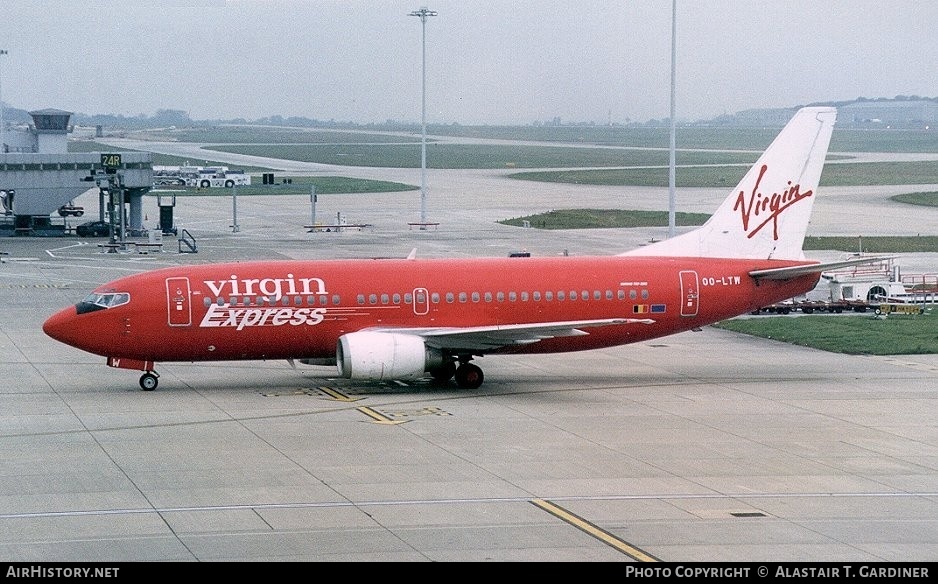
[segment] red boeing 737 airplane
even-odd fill
[[[856,260],[823,264],[805,259],[802,247],[836,115],[834,107],[801,108],[703,227],[620,255],[601,257],[430,259],[375,259],[307,261],[260,261],[165,268],[122,278],[100,286],[78,304],[54,314],[44,324],[43,331],[56,340],[106,358],[109,366],[144,371],[139,383],[145,391],[157,388],[156,361],[178,362],[283,359],[314,364],[335,364],[341,377],[364,380],[453,379],[460,388],[478,388],[483,380],[482,370],[471,361],[481,355],[580,351],[644,341],[715,323],[813,290],[823,270],[864,262]]]

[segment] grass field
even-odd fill
[[[557,127],[444,127],[433,127],[437,134],[567,143],[563,145],[428,143],[427,168],[448,169],[571,169],[519,172],[509,175],[519,180],[599,185],[664,187],[668,185],[668,133],[660,128]],[[328,131],[319,129],[223,126],[191,129],[174,133],[172,139],[212,143],[201,160],[153,154],[154,165],[218,165],[212,150],[316,163],[371,167],[418,168],[420,161],[420,145],[417,137],[369,132]],[[903,130],[867,130],[835,129],[827,163],[821,178],[821,186],[835,186],[938,183],[938,161],[871,163],[834,163],[849,160],[851,152],[938,152],[938,132]],[[682,128],[679,132],[676,181],[678,187],[732,188],[779,130],[774,128]],[[70,152],[121,150],[93,142],[70,141]],[[271,170],[263,167],[244,167],[246,172],[255,173]]]
[[[420,142],[420,126],[374,125],[352,130],[292,127],[220,125],[149,133],[153,138],[192,142],[240,144],[313,143],[371,143]],[[557,126],[472,126],[427,124],[428,141],[438,136],[577,144],[587,146],[611,146],[668,149],[670,141],[670,127],[606,126],[599,125]],[[830,151],[835,153],[852,152],[938,152],[938,132],[930,130],[886,129],[866,129],[835,127],[832,136]],[[758,153],[765,149],[777,135],[782,128],[688,126],[678,128],[676,134],[676,148],[683,149],[747,150]]]
[[[836,353],[878,355],[919,354],[938,354],[938,307],[929,306],[922,315],[891,315],[884,317],[866,314],[738,317],[713,325],[719,328]]]
[[[417,186],[389,181],[382,181],[344,177],[326,176],[299,176],[290,178],[290,183],[286,184],[281,183],[273,185],[254,184],[257,180],[252,180],[252,185],[235,187],[235,193],[239,196],[298,195],[311,195],[311,187],[315,187],[315,194],[338,194],[390,192],[401,192],[419,190]],[[228,197],[232,195],[232,188],[209,188],[201,189],[193,187],[185,188],[170,187],[163,190],[171,190],[179,196],[223,196]]]
[[[668,211],[652,211],[589,209],[568,209],[503,220],[498,223],[521,227],[527,222],[532,228],[547,229],[623,228],[668,226]],[[705,214],[683,213],[675,214],[675,224],[679,226],[693,226],[703,224],[710,215]]]
[[[918,161],[910,162],[826,164],[820,180],[821,186],[845,186],[911,184],[938,184],[938,161]],[[522,180],[616,186],[628,186],[668,187],[669,183],[668,167],[656,168],[630,168],[586,170],[572,170],[514,173],[510,177]],[[676,186],[686,188],[697,187],[734,188],[749,168],[749,164],[704,167],[677,167],[675,175]]]
[[[502,220],[498,223],[520,227],[527,223],[531,228],[548,229],[621,228],[644,227],[664,227],[668,225],[668,211],[646,211],[607,209],[563,209]],[[803,249],[808,250],[837,250],[851,253],[855,252],[874,253],[891,253],[938,252],[938,236],[868,236],[850,237],[810,236],[805,238]],[[675,213],[675,226],[700,226],[710,217],[707,213]]]

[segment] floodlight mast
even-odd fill
[[[430,10],[426,7],[422,7],[418,10],[412,11],[408,16],[419,16],[422,26],[422,108],[421,121],[422,129],[421,152],[421,215],[420,220],[421,224],[420,228],[425,230],[427,221],[426,212],[426,46],[425,42],[426,34],[426,22],[428,17],[437,15],[437,12]]]
[[[676,118],[675,97],[676,75],[676,0],[672,0],[671,68],[670,122],[669,175],[669,237],[674,237],[676,232],[676,178],[675,174],[676,162]]]

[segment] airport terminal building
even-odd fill
[[[101,152],[68,153],[67,143],[71,112],[54,109],[43,109],[29,112],[34,122],[25,129],[14,129],[0,134],[0,207],[3,213],[0,223],[0,236],[23,235],[63,235],[67,230],[65,221],[57,212],[89,189],[99,189],[98,220],[108,220],[108,210],[123,205],[127,216],[123,223],[132,234],[143,230],[142,198],[152,187],[152,154],[147,152],[121,152],[107,163]],[[115,190],[121,191],[117,199]]]

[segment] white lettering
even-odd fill
[[[114,567],[105,568],[101,567],[90,568],[82,567],[31,565],[19,566],[11,565],[7,567],[6,578],[105,578],[116,577],[120,568]]]
[[[199,326],[204,328],[219,327],[235,328],[240,331],[250,327],[265,326],[284,326],[317,325],[324,321],[327,308],[294,308],[290,307],[278,308],[250,308],[246,309],[234,308],[227,304],[223,305],[211,304],[202,319]]]
[[[703,577],[716,578],[749,578],[750,567],[695,567],[678,565],[675,570],[675,576],[697,578]]]
[[[929,574],[929,567],[885,567],[862,565],[859,569],[859,576],[865,578],[878,578],[901,579],[917,577],[918,578],[927,578]]]
[[[644,566],[628,564],[625,567],[625,577],[647,577],[652,578],[661,577],[668,578],[672,576],[672,571],[670,567]]]
[[[284,324],[288,323],[293,315],[293,310],[289,308],[283,308],[285,309],[278,310],[274,316],[272,322],[273,326],[280,326]]]
[[[203,281],[209,288],[212,292],[215,297],[221,296],[224,285],[227,281],[220,282],[212,281]],[[237,294],[233,290],[232,294]]]
[[[727,275],[729,276],[711,277],[705,276],[701,278],[701,286],[709,287],[716,286],[733,286],[740,285],[742,279],[737,275]]]
[[[235,273],[229,279],[220,281],[208,280],[203,281],[214,297],[253,295],[261,295],[273,297],[278,299],[284,295],[324,295],[328,293],[324,280],[315,277],[297,278],[292,273],[288,273],[285,278],[251,278],[239,279]]]

